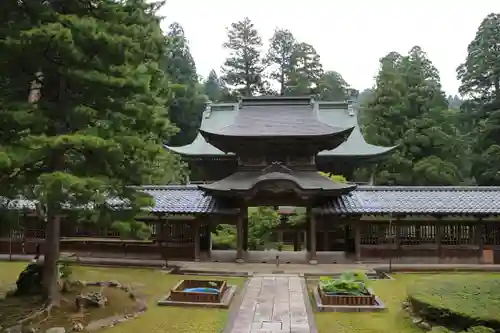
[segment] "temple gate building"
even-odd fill
[[[433,263],[459,262],[468,263],[500,263],[500,187],[477,187],[366,186],[352,183],[336,183],[318,171],[341,175],[350,180],[356,168],[373,165],[387,157],[397,147],[381,147],[368,144],[363,137],[358,122],[357,111],[350,102],[315,101],[309,97],[255,97],[242,99],[237,103],[209,104],[203,114],[199,133],[191,144],[181,147],[165,147],[173,152],[181,155],[191,168],[191,185],[144,186],[140,189],[154,197],[155,205],[148,214],[137,218],[149,224],[153,233],[150,241],[112,240],[119,237],[114,231],[98,226],[63,223],[61,249],[69,251],[92,251],[146,254],[172,259],[195,260],[208,260],[212,249],[211,232],[220,224],[236,225],[237,247],[233,260],[244,263],[248,257],[248,206],[297,206],[306,208],[306,223],[293,227],[283,225],[279,231],[292,235],[294,240],[305,238],[308,262],[314,264],[318,262],[333,263],[329,252],[343,253],[341,262],[372,262]],[[5,231],[0,226],[0,252],[33,252],[35,244],[43,243],[44,234],[43,227],[33,215],[34,204],[20,201],[17,205],[25,212],[23,230],[7,240]]]

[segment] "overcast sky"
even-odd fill
[[[348,1],[320,0],[255,0],[251,1],[231,0],[168,0],[161,14],[165,16],[164,29],[173,21],[179,22],[183,27],[190,43],[191,51],[200,75],[207,76],[211,69],[219,70],[227,54],[221,44],[226,41],[226,29],[230,24],[247,16],[253,21],[266,44],[276,27],[289,29],[298,40],[312,44],[321,56],[321,60],[325,69],[338,71],[355,88],[361,90],[372,86],[380,58],[389,52],[394,51],[405,53],[414,45],[421,45],[440,72],[443,86],[447,93],[452,94],[457,92],[459,84],[456,78],[455,69],[465,58],[468,44],[474,36],[477,28],[484,17],[491,12],[500,12],[500,0],[421,0],[417,1],[375,0],[352,0]]]

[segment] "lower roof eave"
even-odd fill
[[[364,215],[390,215],[395,219],[406,216],[411,215],[425,215],[437,217],[458,216],[466,216],[471,217],[484,218],[494,216],[499,216],[500,212],[469,212],[449,211],[431,212],[423,210],[421,211],[406,211],[408,212],[394,210],[378,211],[369,211],[342,209],[337,210],[329,208],[318,207],[314,209],[318,213],[324,215],[333,215],[340,216],[338,215],[351,216],[356,216],[360,217]]]

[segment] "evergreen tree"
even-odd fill
[[[500,172],[498,167],[500,163],[500,47],[500,14],[489,14],[481,23],[474,38],[468,46],[468,54],[465,62],[458,67],[457,71],[458,77],[461,81],[460,92],[466,99],[462,107],[462,121],[466,130],[470,131],[469,141],[472,145],[473,159],[472,175],[480,185],[500,185]]]
[[[304,95],[317,94],[321,78],[323,75],[323,68],[320,61],[320,57],[312,45],[302,42],[295,45],[293,57],[295,66],[290,76],[291,77],[288,89],[287,95],[302,96]]]
[[[321,77],[318,86],[318,93],[319,97],[323,100],[338,101],[342,101],[350,99],[351,91],[352,90],[349,85],[344,79],[340,73],[333,71],[326,71]]]
[[[170,139],[169,144],[176,146],[188,144],[194,140],[201,121],[201,117],[207,98],[199,89],[198,77],[194,61],[191,55],[187,39],[186,39],[183,28],[177,23],[172,23],[167,31],[166,46],[166,51],[162,61],[162,68],[165,72],[169,81],[169,87],[172,97],[166,105],[169,111],[169,120],[179,128],[178,133]]]
[[[233,23],[227,31],[228,35],[228,41],[222,45],[230,52],[230,56],[226,60],[222,68],[222,79],[228,85],[235,88],[241,94],[247,96],[251,96],[263,90],[263,72],[264,68],[261,59],[260,49],[262,46],[262,40],[250,19],[247,17],[241,21]]]
[[[108,196],[124,198],[132,210],[151,203],[150,199],[127,185],[140,185],[146,179],[166,170],[158,168],[158,159],[163,151],[162,142],[174,129],[165,119],[165,80],[158,63],[164,52],[165,41],[156,14],[160,4],[138,0],[119,2],[109,0],[92,3],[60,1],[31,2],[17,1],[8,15],[23,17],[21,23],[11,26],[8,38],[0,40],[2,51],[0,58],[3,82],[7,81],[10,88],[0,92],[0,102],[5,112],[0,113],[0,123],[10,122],[1,134],[6,135],[15,131],[17,135],[8,148],[2,147],[9,156],[8,162],[1,158],[2,177],[0,181],[0,189],[14,180],[20,193],[38,202],[37,212],[46,222],[46,233],[43,294],[50,303],[57,302],[59,294],[57,286],[57,266],[61,217],[69,208],[81,207],[90,202],[99,207],[107,207],[105,203]],[[37,79],[41,92],[34,104],[26,103],[30,82]],[[36,79],[35,73],[43,74]]]
[[[373,96],[364,108],[367,120],[365,130],[367,139],[375,144],[386,146],[399,145],[398,150],[390,156],[386,162],[380,165],[376,181],[381,184],[402,185],[455,185],[462,181],[460,150],[460,134],[455,126],[454,114],[449,112],[446,98],[441,89],[439,74],[420,47],[414,47],[406,57],[392,52],[381,60],[381,68],[377,78]]]
[[[296,43],[293,35],[289,30],[283,29],[276,29],[270,41],[270,45],[265,59],[265,63],[272,68],[270,74],[270,78],[278,82],[279,88],[279,95],[284,95],[289,84],[291,74],[294,70],[296,58],[294,56],[295,47]]]

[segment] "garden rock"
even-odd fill
[[[426,321],[422,321],[418,323],[417,326],[424,330],[428,331],[432,329],[432,326],[428,323]]]
[[[82,323],[75,323],[72,329],[75,332],[82,332],[84,329],[84,327]]]
[[[93,307],[105,307],[108,302],[108,298],[101,293],[97,292],[90,292],[92,293],[78,295],[75,300],[77,308],[79,309]]]
[[[16,295],[29,295],[40,294],[42,286],[43,270],[43,265],[36,263],[30,263],[20,274],[16,282],[17,288],[15,292]]]
[[[114,280],[112,280],[108,282],[108,286],[110,287],[114,287],[119,288],[121,287],[121,285],[118,281]]]
[[[45,333],[66,333],[66,329],[63,327],[54,327],[52,328],[51,328],[45,331]]]
[[[16,325],[14,326],[13,326],[5,330],[6,333],[22,333],[22,326],[20,325]]]

